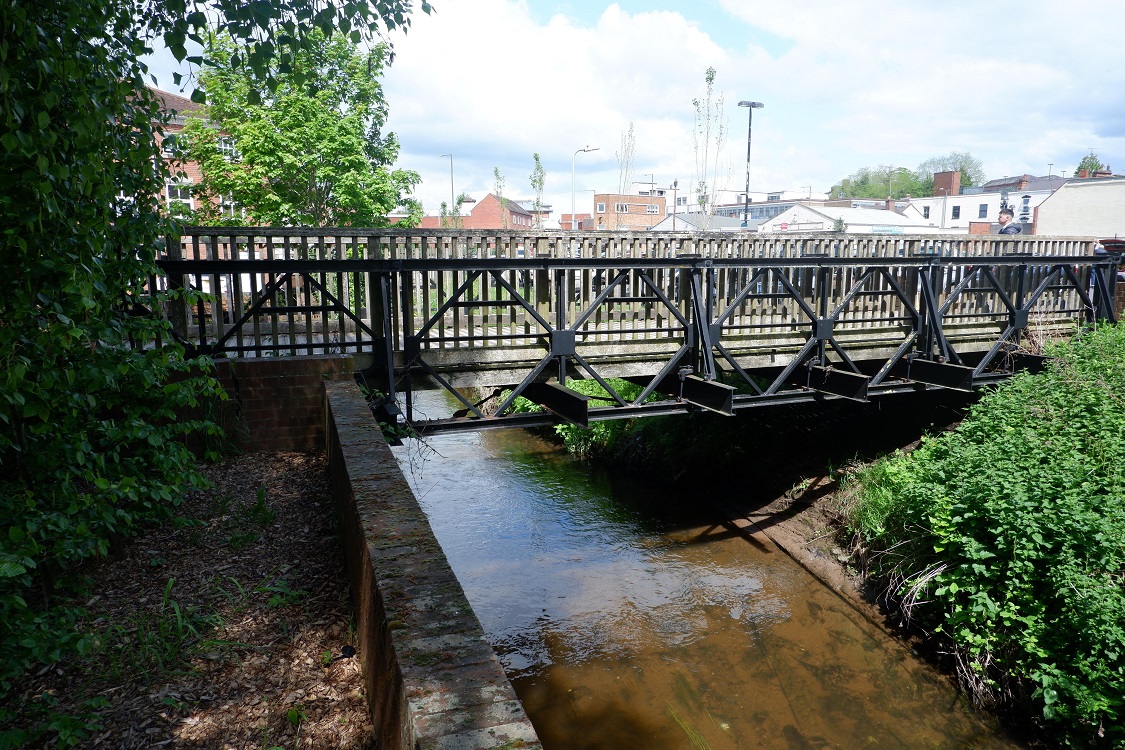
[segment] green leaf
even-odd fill
[[[14,578],[22,575],[26,573],[27,569],[23,566],[10,561],[0,561],[0,578]]]

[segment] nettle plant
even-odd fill
[[[952,644],[962,681],[980,701],[1033,705],[1045,726],[1057,729],[1068,743],[1118,747],[1125,745],[1125,326],[1109,326],[1053,347],[1050,370],[1038,376],[1018,376],[985,396],[958,429],[927,440],[914,453],[894,456],[861,472],[851,523],[869,545],[884,552],[875,558],[908,616],[941,633]]]

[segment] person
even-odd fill
[[[1000,226],[999,234],[1019,234],[1021,230],[1020,226],[1014,222],[1014,211],[1010,208],[1005,207],[1000,210],[998,219]]]

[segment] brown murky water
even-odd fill
[[[401,462],[416,465],[411,479],[441,543],[547,749],[640,748],[1014,748],[1018,746],[969,709],[948,683],[858,614],[783,553],[765,551],[739,533],[714,523],[713,511],[702,498],[614,476],[570,459],[562,450],[521,430],[431,438],[437,453],[420,464],[417,444],[398,449]]]

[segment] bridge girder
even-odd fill
[[[171,287],[204,293],[168,312],[175,333],[199,352],[215,354],[312,354],[316,334],[324,351],[354,352],[365,361],[365,376],[377,384],[384,405],[401,407],[403,421],[428,431],[593,421],[708,409],[725,413],[752,406],[829,398],[864,400],[933,387],[967,390],[1007,376],[1020,367],[1044,364],[1021,347],[1029,331],[1073,332],[1086,323],[1112,319],[1117,255],[1051,251],[1077,246],[1071,240],[938,238],[813,238],[688,240],[687,244],[704,252],[670,252],[684,240],[641,236],[554,237],[470,236],[463,232],[357,231],[267,230],[251,228],[198,231],[160,261]],[[414,413],[414,395],[421,386],[447,389],[460,405],[452,416],[426,421]],[[595,380],[606,390],[608,400],[598,402],[567,386],[575,379]],[[642,384],[639,396],[626,397],[609,381],[624,376]],[[466,394],[468,384],[506,389],[491,401]],[[516,410],[521,395],[549,410],[532,415]],[[503,247],[510,257],[486,257],[485,250]],[[946,254],[958,242],[975,255]],[[629,243],[637,257],[614,254]]]

